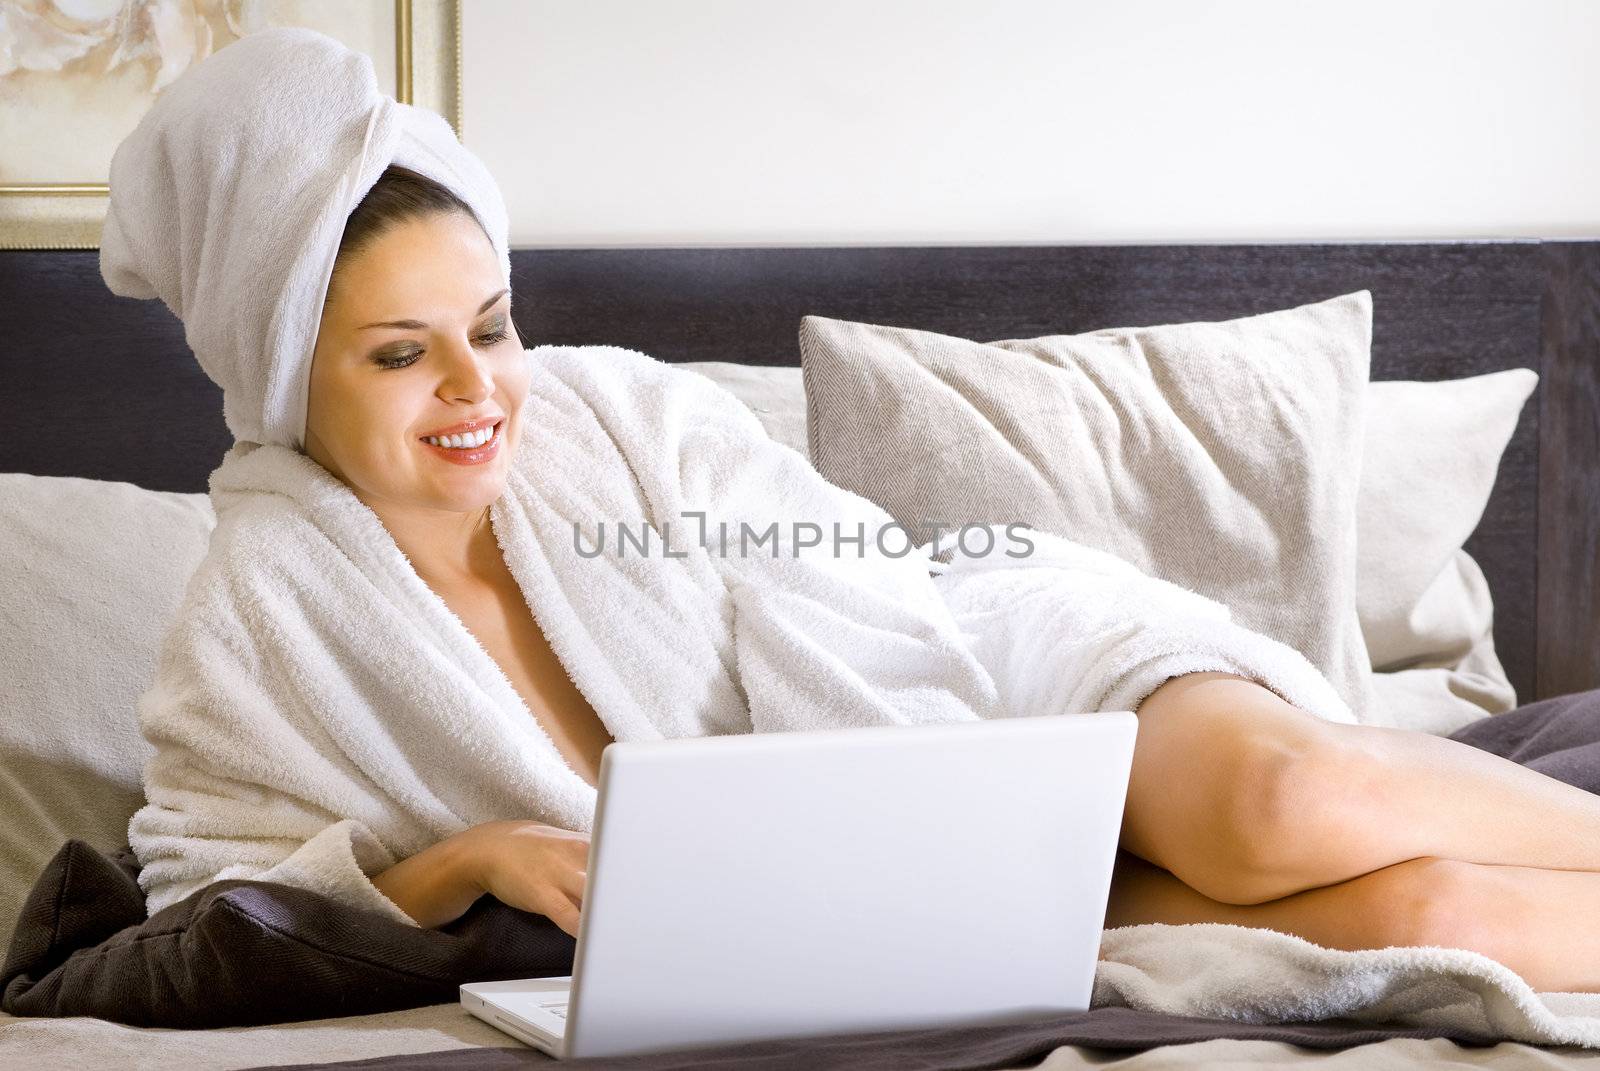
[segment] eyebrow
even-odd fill
[[[399,320],[393,321],[371,323],[360,326],[357,330],[363,330],[371,328],[393,328],[411,330],[425,329],[428,325],[420,321],[414,320]],[[486,311],[508,292],[507,288],[499,291],[487,299],[480,307],[474,315],[480,315]]]

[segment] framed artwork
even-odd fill
[[[460,0],[126,0],[0,0],[0,248],[97,249],[107,203],[109,166],[114,149],[135,126],[161,90],[193,64],[232,41],[264,28],[300,25],[318,30],[371,57],[380,86],[391,86],[396,100],[429,108],[446,118],[461,137]]]

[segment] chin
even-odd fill
[[[488,506],[501,496],[505,488],[506,481],[502,472],[462,475],[457,486],[442,485],[437,481],[418,499],[427,498],[426,502],[418,501],[433,508],[461,512],[480,510]]]

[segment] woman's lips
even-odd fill
[[[474,448],[453,448],[436,445],[420,439],[416,440],[427,450],[454,464],[461,465],[472,465],[481,464],[491,460],[498,454],[503,433],[504,419],[494,425],[492,437],[482,445]]]

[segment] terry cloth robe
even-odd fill
[[[1033,531],[1035,558],[961,557],[943,566],[926,543],[913,553],[885,510],[829,483],[797,452],[772,440],[740,401],[703,377],[622,348],[544,346],[526,352],[533,369],[520,446],[490,520],[508,566],[560,661],[616,741],[1129,709],[1171,675],[1216,668],[1254,676],[1292,702],[1339,721],[1354,720],[1326,680],[1294,650],[1228,623],[1226,609],[1099,552]],[[499,667],[445,603],[421,579],[373,512],[311,458],[280,444],[235,443],[209,482],[218,523],[160,652],[155,680],[138,704],[141,731],[156,749],[144,772],[147,800],[128,830],[151,915],[214,880],[248,878],[304,887],[411,922],[370,877],[446,837],[488,820],[519,818],[590,832],[597,794],[565,761]],[[738,552],[739,522],[778,541]],[[815,523],[828,536],[812,547],[794,522]],[[646,524],[657,538],[639,552]],[[635,541],[613,536],[623,522]]]

